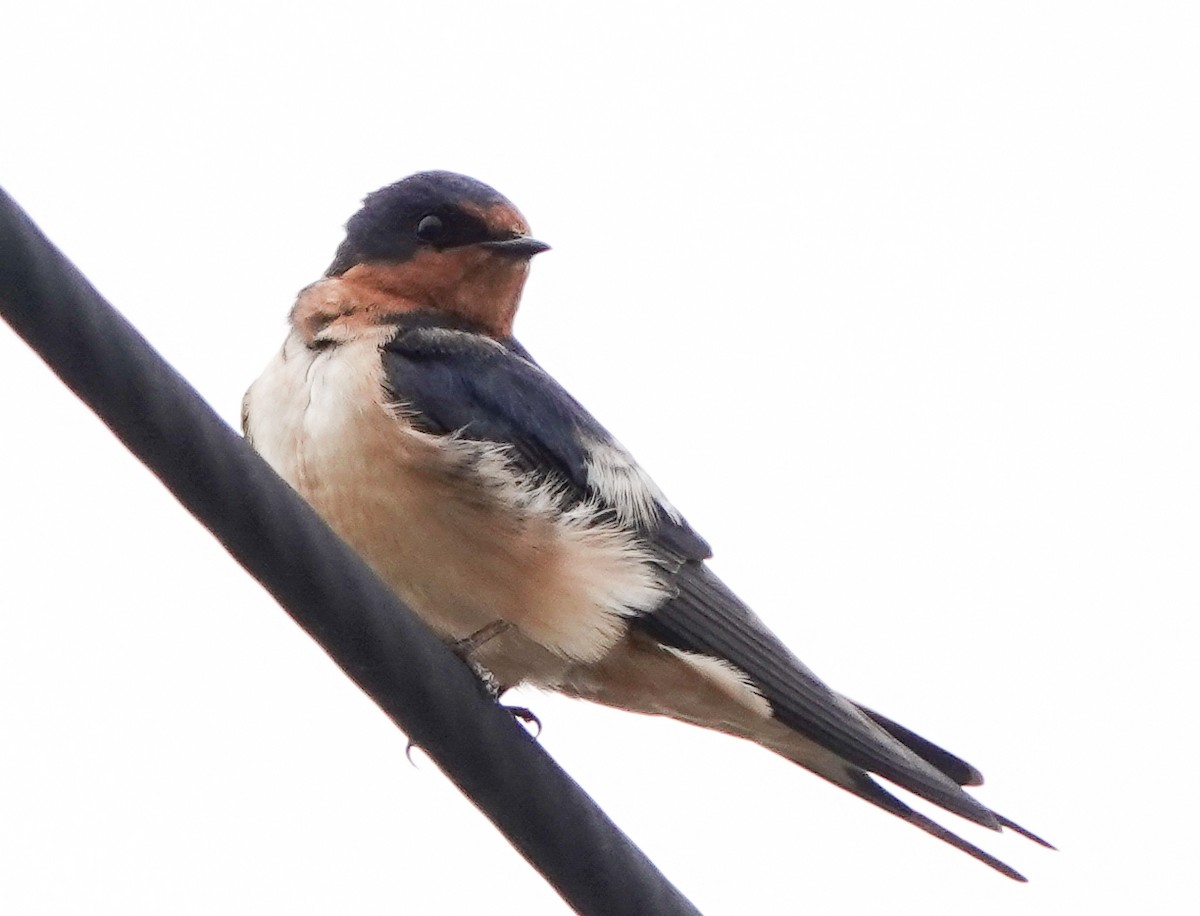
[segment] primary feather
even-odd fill
[[[1027,833],[966,794],[961,787],[982,781],[975,768],[905,728],[838,695],[802,664],[704,563],[711,551],[617,441],[512,339],[498,341],[479,335],[434,312],[407,319],[382,352],[388,387],[407,416],[423,430],[502,446],[514,467],[553,485],[564,508],[587,505],[597,519],[614,518],[653,558],[670,596],[653,607],[631,609],[631,625],[658,645],[721,663],[768,703],[770,717],[803,740],[794,750],[777,738],[765,743],[833,782],[967,852],[1013,878],[1013,870],[914,812],[868,777],[872,772],[958,815],[994,830],[1006,825]],[[700,722],[756,740],[753,729],[724,722]],[[606,698],[567,686],[566,690],[606,702]],[[814,744],[828,754],[812,754]]]
[[[986,828],[1009,828],[1042,842],[963,791],[982,780],[974,767],[890,719],[846,699],[818,679],[705,564],[712,551],[621,444],[535,362],[511,334],[530,258],[548,246],[530,237],[525,217],[492,188],[451,172],[420,173],[367,197],[325,278],[302,292],[291,315],[292,330],[279,355],[247,393],[243,422],[250,441],[402,598],[448,641],[470,646],[470,660],[505,686],[527,683],[637,712],[668,716],[752,740],[1016,879],[1014,870],[926,818],[885,790],[871,773]]]

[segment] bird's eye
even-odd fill
[[[443,222],[438,216],[430,214],[423,217],[419,222],[416,229],[416,235],[421,241],[430,242],[435,242],[443,235],[445,227]]]

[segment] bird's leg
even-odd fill
[[[456,640],[449,644],[452,651],[467,664],[491,698],[497,702],[508,687],[500,683],[494,674],[471,657],[481,647],[494,638],[511,629],[513,625],[507,621],[495,620],[466,637]],[[514,718],[535,726],[534,738],[540,736],[542,726],[539,718],[528,707],[504,706]],[[411,752],[414,746],[410,739],[406,748],[406,755],[412,764]]]
[[[498,701],[505,689],[490,671],[472,657],[483,645],[511,628],[511,624],[503,620],[495,620],[466,637],[456,640],[450,644],[451,650],[465,662],[475,674],[491,698]]]
[[[470,656],[478,649],[492,639],[512,628],[512,624],[507,621],[498,619],[488,624],[466,637],[451,643],[452,650],[466,661],[470,661]]]
[[[473,659],[472,654],[489,641],[513,628],[513,624],[503,620],[496,620],[486,625],[470,635],[453,643],[451,647],[472,669],[490,695],[497,701],[508,688],[500,683],[492,673]],[[534,738],[539,737],[542,728],[540,720],[528,707],[504,706],[514,717],[524,722],[535,726]]]
[[[503,620],[495,620],[468,636],[453,643],[452,648],[472,669],[491,696],[498,701],[502,695],[508,688],[500,683],[492,673],[473,659],[472,654],[489,641],[513,628],[512,624]],[[528,707],[504,706],[516,718],[535,727],[534,738],[539,737],[542,728],[540,720]]]

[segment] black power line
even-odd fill
[[[578,912],[600,916],[697,914],[697,910],[504,710],[486,695],[475,677],[323,522],[94,289],[7,195],[0,189],[0,312],[33,349],[274,597],[368,695],[422,748]]]

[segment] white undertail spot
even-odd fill
[[[698,672],[712,685],[730,698],[763,718],[771,718],[773,714],[770,704],[753,684],[747,675],[735,666],[721,659],[706,655],[682,650],[668,646],[663,647]]]

